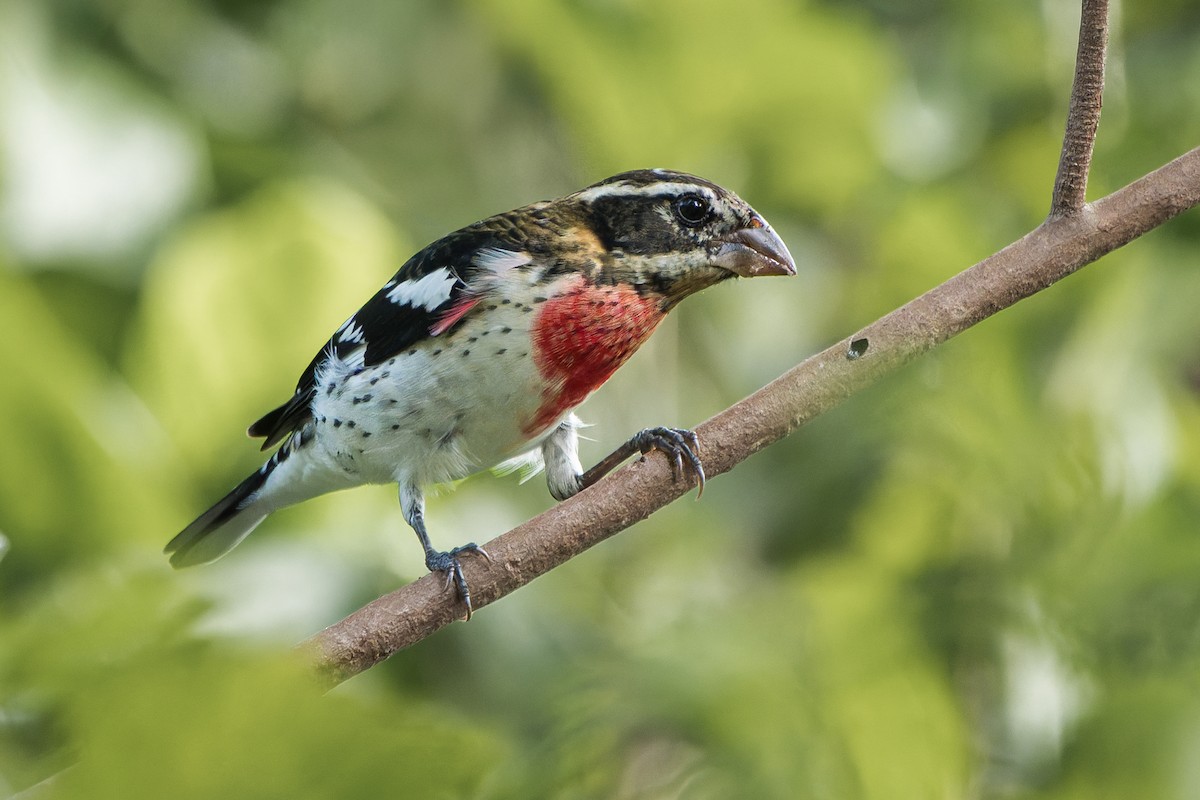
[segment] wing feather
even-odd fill
[[[312,419],[312,403],[321,369],[333,359],[350,360],[361,350],[362,370],[379,364],[431,337],[443,335],[460,324],[506,271],[530,263],[530,257],[506,235],[501,240],[485,221],[456,232],[428,246],[408,260],[389,281],[337,330],[303,371],[292,398],[259,419],[247,429],[251,437],[266,437],[261,449],[266,450]]]

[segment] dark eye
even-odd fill
[[[707,201],[698,195],[685,195],[674,202],[674,212],[681,223],[690,227],[698,226],[708,218],[710,209]]]

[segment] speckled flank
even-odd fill
[[[425,484],[455,480],[510,457],[531,444],[517,421],[533,414],[541,397],[542,380],[529,354],[529,329],[537,299],[529,297],[499,304],[486,316],[471,315],[436,340],[436,347],[413,347],[382,363],[357,371],[323,369],[313,407],[321,431],[318,456],[333,468],[361,483],[398,482]],[[520,416],[489,413],[494,408],[520,408]],[[464,383],[460,376],[464,365],[473,380]]]

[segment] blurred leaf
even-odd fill
[[[76,746],[77,763],[58,778],[53,796],[99,798],[162,797],[367,797],[400,794],[422,797],[457,797],[473,793],[502,761],[506,748],[498,738],[477,726],[463,726],[445,713],[417,701],[340,692],[322,697],[309,665],[291,655],[265,656],[192,640],[182,632],[195,611],[171,600],[172,586],[159,574],[126,574],[120,582],[105,576],[78,575],[27,616],[21,632],[7,631],[9,641],[24,645],[4,656],[2,672],[28,686],[20,702],[36,713],[53,715]]]
[[[748,9],[715,2],[614,3],[601,5],[479,3],[482,10],[513,47],[532,61],[580,145],[602,174],[637,167],[664,167],[691,170],[725,180],[748,171],[772,190],[813,210],[840,209],[869,182],[873,166],[864,117],[887,85],[887,48],[851,20],[810,7],[803,15],[777,0]]]
[[[61,327],[43,299],[25,280],[0,268],[0,361],[5,377],[0,383],[0,518],[0,527],[11,540],[11,549],[0,568],[7,584],[14,588],[54,570],[56,562],[87,560],[130,539],[142,541],[167,522],[178,487],[179,472],[161,448],[166,438],[136,396],[87,346]]]
[[[132,380],[198,472],[230,475],[230,446],[237,446],[236,432],[290,397],[298,375],[325,343],[325,337],[354,312],[403,262],[393,229],[364,200],[336,184],[315,179],[268,187],[236,206],[196,220],[165,244],[146,275],[142,306],[127,361]],[[241,463],[247,463],[255,449],[243,443]]]

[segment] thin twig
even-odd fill
[[[1070,215],[1082,210],[1086,202],[1086,192],[1091,160],[1100,118],[1105,77],[1105,60],[1108,37],[1108,0],[1083,0],[1075,71],[1062,149],[1053,191],[1050,217]]]
[[[765,387],[699,426],[700,455],[711,479],[914,358],[982,320],[1043,289],[1200,202],[1200,152],[1198,148],[1094,204],[1085,213],[1051,218],[1026,236],[843,341],[810,358]],[[692,482],[675,482],[667,459],[653,454],[646,460],[628,465],[583,492],[486,544],[491,560],[467,559],[463,565],[478,610],[671,502],[690,488]],[[334,684],[370,667],[463,616],[462,604],[440,576],[428,575],[373,602],[305,642],[328,681]]]

